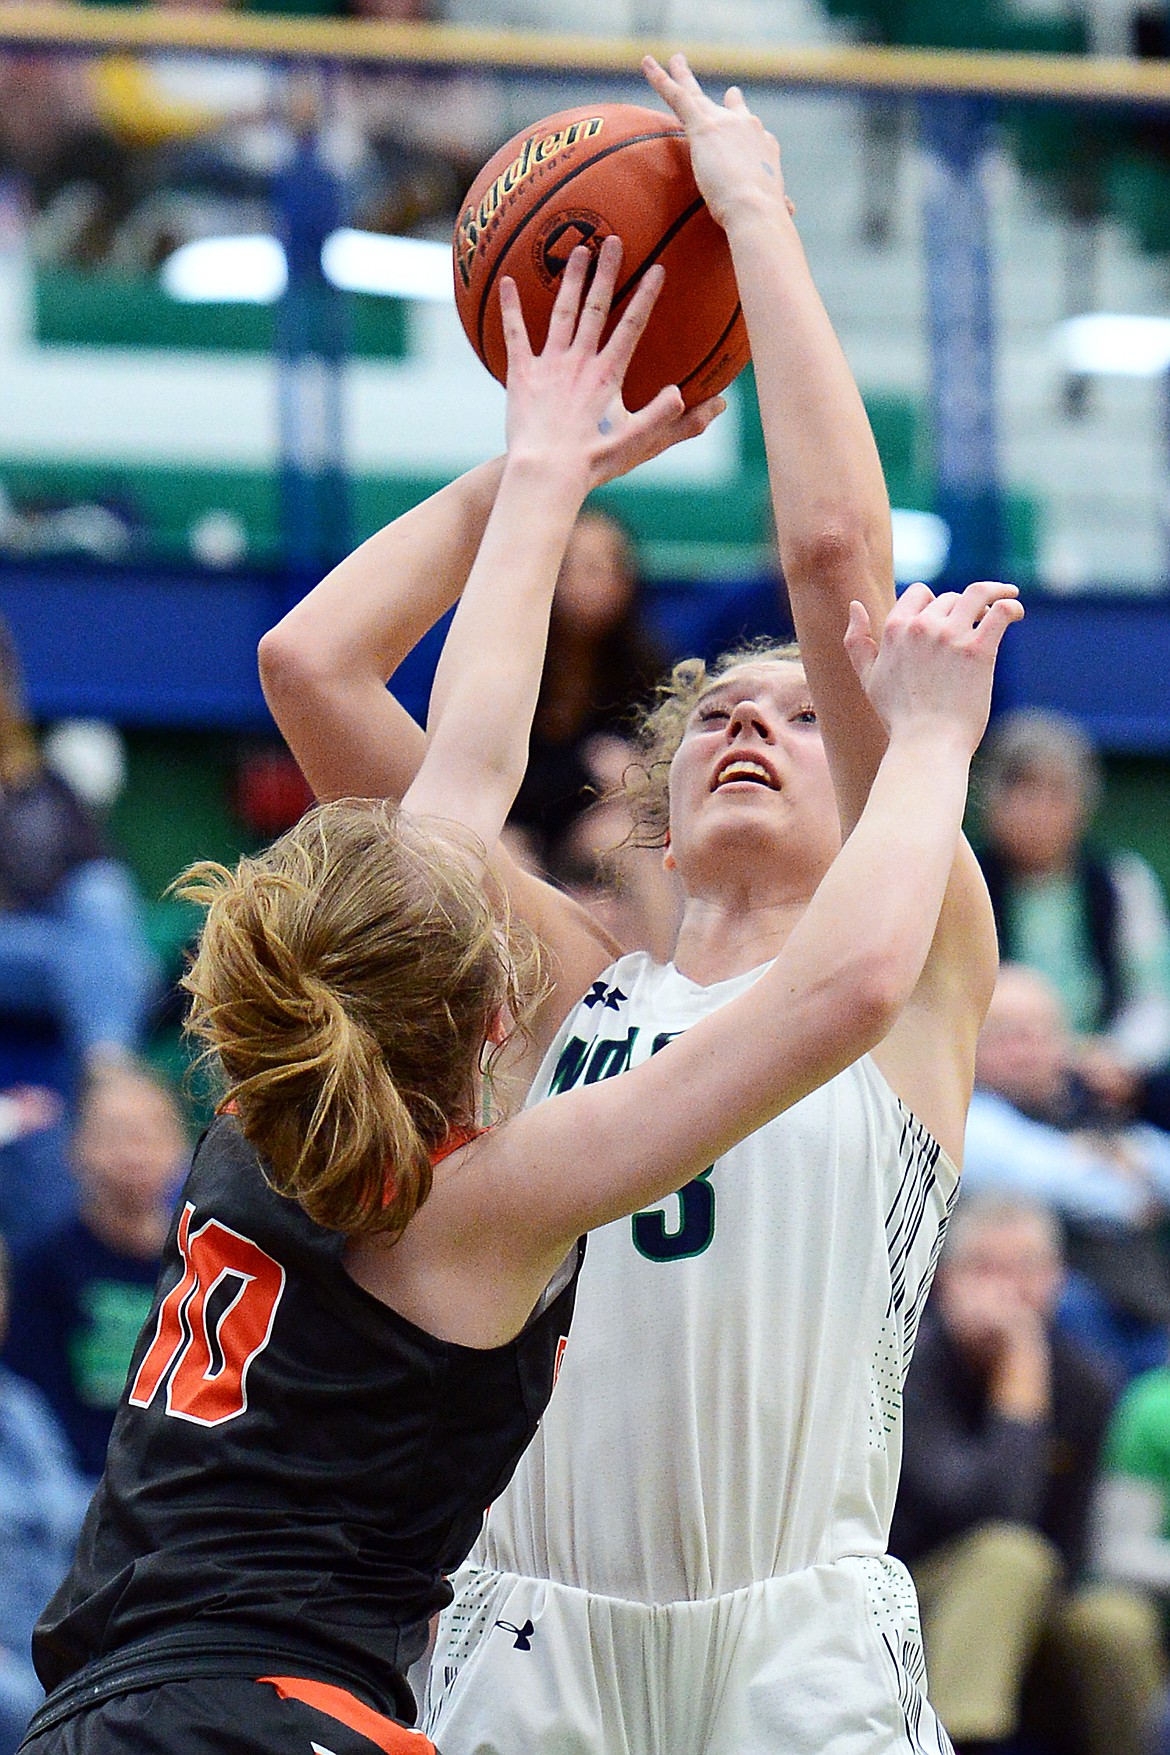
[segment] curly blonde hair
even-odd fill
[[[453,1131],[475,1124],[476,1068],[489,1030],[501,1011],[522,1020],[537,979],[536,940],[509,920],[503,898],[490,896],[457,845],[451,825],[420,825],[381,801],[344,800],[316,807],[261,855],[241,860],[234,871],[210,861],[193,865],[176,881],[176,892],[207,909],[197,950],[182,984],[191,998],[187,1026],[222,1069],[224,1092],[276,1191],[296,1200],[316,1223],[346,1233],[400,1233],[430,1191],[433,1153]]]
[[[777,644],[763,636],[720,655],[710,667],[700,658],[686,658],[675,665],[668,678],[657,686],[655,704],[645,712],[635,729],[636,755],[623,776],[623,789],[633,823],[629,844],[649,848],[665,846],[669,824],[669,776],[671,764],[682,740],[688,720],[700,698],[732,671],[751,662],[801,662],[800,648],[795,642]]]

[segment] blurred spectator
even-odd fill
[[[442,0],[442,16],[452,23],[616,37],[652,35],[664,41],[703,40],[746,43],[820,43],[835,29],[818,0]]]
[[[92,1479],[101,1474],[111,1428],[135,1342],[150,1307],[161,1252],[189,1147],[182,1118],[171,1091],[145,1069],[129,1065],[97,1075],[84,1091],[71,1154],[78,1195],[78,1214],[16,1260],[12,1269],[13,1307],[5,1358],[10,1367],[38,1387],[61,1422],[81,1472]]]
[[[15,1256],[71,1218],[76,1209],[76,1192],[66,1161],[67,1134],[64,1119],[64,1103],[60,1092],[44,1087],[15,1085],[0,1091],[0,1236]]]
[[[126,749],[120,732],[107,721],[75,718],[58,721],[48,730],[43,740],[43,755],[48,765],[69,784],[77,795],[92,808],[102,810],[112,806],[124,789],[126,780]]]
[[[30,1642],[34,1623],[68,1566],[88,1496],[88,1487],[74,1471],[64,1438],[43,1399],[34,1388],[0,1364],[0,1755],[14,1755],[30,1716],[44,1697],[32,1665]],[[6,1256],[0,1240],[0,1343],[4,1334],[8,1309]]]
[[[1095,1560],[1101,1575],[1155,1593],[1161,1602],[1164,1620],[1170,1608],[1170,1368],[1163,1363],[1131,1383],[1115,1413],[1108,1434],[1102,1480],[1098,1497]],[[1166,1755],[1170,1748],[1170,1699],[1163,1698],[1150,1755]]]
[[[958,1747],[1007,1744],[1023,1724],[1031,1742],[1090,1755],[1143,1755],[1145,1726],[1162,1680],[1160,1629],[1154,1605],[1138,1593],[1084,1583],[1090,1507],[1114,1389],[1101,1367],[1052,1326],[1062,1271],[1058,1229],[1044,1208],[1020,1202],[965,1201],[954,1216],[906,1385],[903,1467],[890,1548],[909,1565],[918,1589],[932,1702]]]
[[[623,730],[634,707],[649,696],[666,663],[639,615],[634,554],[622,526],[609,513],[588,510],[579,518],[568,545],[553,601],[547,654],[530,746],[529,764],[510,821],[527,836],[534,862],[548,869],[557,844],[583,810],[619,776],[627,758]]]
[[[1128,1387],[1113,1416],[1108,1435],[1098,1504],[1096,1562],[1102,1574],[1156,1592],[1170,1609],[1170,1366],[1164,1363],[1135,1379]]]
[[[287,159],[291,139],[279,111],[280,75],[271,64],[236,56],[157,50],[140,55],[110,54],[93,62],[91,77],[95,113],[104,129],[118,142],[133,166],[136,207],[112,240],[108,257],[120,267],[154,267],[181,243],[210,232],[268,230],[268,195],[271,178]],[[231,9],[231,0],[161,0],[162,10],[211,12]]]
[[[1170,1210],[1170,1137],[1145,1123],[1126,1122],[1100,1100],[1080,1076],[1056,994],[1044,977],[1024,966],[1007,964],[1001,970],[976,1051],[976,1085],[965,1134],[964,1185],[971,1193],[996,1192],[1039,1199],[1062,1219],[1069,1261],[1076,1272],[1062,1302],[1062,1320],[1107,1355],[1128,1375],[1162,1358],[1170,1331],[1170,1268],[1158,1227]]]
[[[131,508],[118,503],[115,494],[108,504],[100,500],[80,500],[63,495],[46,495],[38,492],[14,495],[0,482],[0,549],[23,555],[54,555],[77,554],[96,560],[124,558],[134,542],[140,521]]]
[[[81,1067],[134,1050],[140,1039],[151,995],[154,974],[140,923],[138,898],[125,868],[109,857],[95,817],[64,779],[45,764],[24,706],[18,662],[7,628],[0,622],[0,1015],[50,1014],[59,1027],[66,1045]]]
[[[1144,1078],[1170,1062],[1170,923],[1158,879],[1136,854],[1099,852],[1086,842],[1086,833],[1101,792],[1101,774],[1094,750],[1076,721],[1042,710],[1021,710],[998,719],[985,746],[981,769],[984,798],[984,842],[980,857],[995,909],[1003,956],[1042,970],[1058,991],[1069,1026],[1081,1041],[1080,1071],[1104,1099],[1119,1106],[1141,1105]]]
[[[365,140],[368,153],[355,180],[355,224],[393,234],[427,227],[429,222],[452,223],[463,199],[483,164],[514,131],[500,82],[480,69],[431,72],[366,68],[345,75],[343,106]],[[349,0],[347,11],[356,18],[394,23],[430,21],[438,10],[431,0]]]
[[[68,1436],[78,1468],[91,1479],[100,1474],[132,1352],[151,1305],[160,1257],[188,1153],[188,1138],[173,1093],[145,1067],[127,1065],[98,1074],[84,1090],[70,1153],[77,1191],[77,1213],[12,1264],[12,1317],[4,1360],[43,1393]]]
[[[1134,38],[1135,10],[1134,0],[1084,0],[1084,14],[1090,52],[1095,55],[1120,56],[1138,52]]]
[[[293,826],[314,802],[313,793],[295,760],[284,746],[267,745],[245,752],[239,759],[233,787],[233,805],[235,814],[251,834],[265,841],[273,839]]]
[[[0,56],[0,172],[16,176],[24,188],[34,216],[32,234],[35,252],[44,259],[95,260],[105,254],[115,229],[132,207],[134,195],[130,164],[124,149],[96,113],[87,62],[63,56],[11,51]]]
[[[1130,46],[1134,54],[1143,59],[1170,59],[1170,20],[1165,5],[1144,5],[1133,9],[1130,20]]]

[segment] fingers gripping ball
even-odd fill
[[[574,245],[583,244],[596,251],[607,234],[619,234],[624,246],[623,268],[604,336],[608,337],[645,269],[659,261],[666,270],[665,286],[626,373],[624,399],[630,411],[644,407],[665,385],[677,383],[688,407],[722,391],[749,360],[749,347],[726,236],[710,215],[695,185],[685,136],[674,117],[631,105],[600,104],[552,114],[506,143],[484,167],[463,204],[454,239],[455,301],[472,346],[494,377],[506,380],[506,357],[499,305],[499,278],[505,274],[515,279],[533,347],[542,349],[560,279]]]

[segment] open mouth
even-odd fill
[[[743,756],[732,756],[721,765],[713,780],[711,790],[716,790],[731,784],[753,784],[772,790],[780,790],[779,779],[769,767],[757,759]]]

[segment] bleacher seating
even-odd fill
[[[192,534],[207,515],[227,513],[243,534],[243,557],[251,566],[272,566],[280,556],[279,488],[274,471],[118,462],[33,461],[0,458],[0,483],[17,507],[56,507],[96,502],[115,511],[129,532],[132,556],[182,562],[192,559]],[[639,545],[647,571],[656,577],[739,575],[752,569],[769,540],[769,509],[763,442],[749,374],[740,401],[740,471],[735,486],[620,482],[608,494]],[[894,504],[912,509],[930,509],[933,492],[929,426],[924,409],[913,398],[895,393],[875,393],[865,399]],[[351,485],[353,539],[363,539],[442,485],[442,475],[405,474],[388,477],[358,476]],[[1012,494],[1007,503],[1014,576],[1027,580],[1035,575],[1036,506],[1029,495]]]

